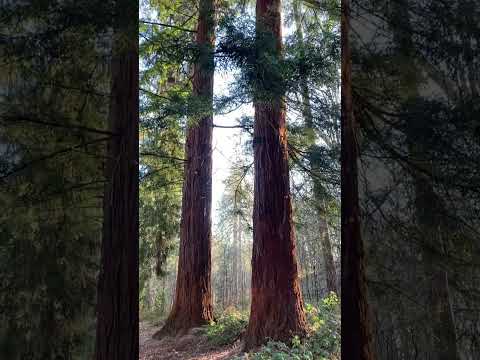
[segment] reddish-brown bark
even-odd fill
[[[341,166],[341,190],[342,194],[341,215],[341,226],[342,300],[341,305],[342,325],[341,332],[342,342],[341,346],[343,359],[372,360],[376,358],[373,351],[371,325],[367,300],[364,259],[364,252],[360,228],[360,217],[358,193],[358,172],[357,168],[358,152],[356,137],[356,128],[353,113],[352,94],[351,63],[349,43],[349,0],[342,0],[341,28],[342,68],[341,103],[341,129],[342,133]]]
[[[177,334],[186,332],[191,328],[203,325],[213,320],[211,284],[211,212],[212,190],[212,140],[213,118],[210,114],[201,118],[198,122],[194,122],[188,127],[185,152],[186,159],[182,203],[182,213],[179,257],[175,299],[173,308],[164,326],[153,338],[159,338],[165,334]],[[213,59],[214,29],[214,0],[201,0],[196,39],[200,49],[200,55],[194,67],[193,86],[193,95],[201,97],[212,104],[213,94],[213,78],[214,74]]]
[[[254,150],[255,175],[254,188],[252,277],[252,291],[250,319],[245,338],[245,349],[250,349],[264,342],[268,338],[287,342],[294,335],[306,335],[306,323],[301,292],[299,284],[295,240],[289,184],[288,154],[285,121],[285,105],[282,96],[267,102],[255,101]],[[256,9],[257,19],[257,27],[272,32],[275,36],[276,44],[270,49],[266,47],[256,51],[272,51],[275,56],[281,57],[281,35],[280,0],[258,0]]]
[[[104,196],[104,215],[100,273],[98,283],[97,310],[97,324],[95,358],[99,360],[129,360],[138,358],[139,346],[138,318],[139,314],[138,294],[139,288],[138,238],[139,234],[138,201],[138,130],[139,120],[138,75],[138,23],[137,19],[138,5],[125,0],[116,3],[118,17],[115,22],[113,47],[111,99],[109,117],[109,130],[117,135],[111,137],[107,144],[106,181]]]

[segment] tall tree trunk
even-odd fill
[[[249,349],[264,342],[268,338],[275,340],[287,341],[294,335],[304,336],[306,332],[306,320],[298,276],[295,238],[289,184],[288,156],[285,120],[285,104],[282,95],[275,95],[273,99],[259,100],[258,93],[255,99],[254,150],[254,166],[255,170],[254,185],[252,276],[252,291],[250,319],[245,339],[245,348]],[[260,63],[265,55],[281,58],[281,0],[256,0],[256,15],[257,37],[264,36],[265,32],[273,37],[274,41],[257,48]]]
[[[112,136],[107,145],[106,178],[104,197],[104,210],[103,235],[101,253],[101,265],[98,284],[96,344],[95,355],[97,360],[125,359],[126,360],[137,359],[139,350],[138,329],[139,306],[138,299],[139,284],[138,235],[139,224],[138,211],[138,134],[139,130],[138,75],[138,4],[125,0],[118,0],[116,4],[111,69],[112,73],[111,99],[109,115],[109,128],[117,136]]]
[[[341,231],[342,293],[341,312],[343,321],[341,331],[342,342],[341,346],[342,358],[348,359],[371,360],[376,358],[373,347],[371,325],[367,300],[363,245],[360,228],[360,217],[358,193],[358,172],[357,167],[358,153],[356,137],[356,128],[353,114],[351,72],[351,62],[349,42],[349,0],[342,0],[341,29],[342,64],[341,107],[341,136],[342,140],[341,157],[341,190],[342,194],[341,219]]]
[[[336,276],[336,271],[332,251],[332,246],[328,231],[328,224],[326,218],[326,210],[324,198],[324,192],[321,184],[318,179],[313,178],[314,194],[316,199],[317,211],[319,219],[320,242],[322,245],[322,251],[326,276],[327,291],[337,293]],[[305,74],[301,73],[302,114],[305,124],[305,128],[308,138],[308,142],[310,145],[308,161],[312,170],[316,167],[313,157],[313,151],[315,147],[315,139],[313,121],[313,115],[311,107],[310,94],[308,86],[308,80]],[[303,32],[301,18],[301,2],[297,0],[293,1],[293,10],[296,29],[296,34],[299,42],[303,47]]]
[[[185,333],[188,329],[206,324],[213,320],[211,285],[211,212],[212,190],[212,142],[213,116],[211,112],[201,118],[198,123],[190,124],[187,130],[185,176],[183,190],[179,258],[175,299],[173,308],[163,328],[155,334],[153,338],[159,338],[165,334]],[[215,31],[215,9],[213,0],[200,0],[196,39],[200,54],[194,66],[193,87],[193,95],[205,99],[212,108],[214,70],[213,51]]]

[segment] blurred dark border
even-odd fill
[[[80,0],[76,1],[4,1],[0,4],[0,204],[0,359],[138,359],[138,2],[121,0],[113,1]]]
[[[477,1],[422,1],[404,0],[380,1],[359,0],[344,2],[349,8],[344,24],[343,49],[349,51],[348,61],[343,57],[348,74],[343,74],[343,98],[342,117],[344,129],[342,167],[349,171],[342,173],[342,229],[356,228],[342,236],[342,358],[374,359],[475,359],[480,353],[480,243],[479,239],[480,217],[480,122],[479,79],[480,7]]]

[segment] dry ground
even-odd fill
[[[173,359],[192,360],[221,360],[232,359],[233,357],[241,354],[241,343],[238,341],[232,345],[219,348],[212,348],[206,341],[205,337],[200,334],[198,329],[194,329],[186,335],[177,338],[167,337],[160,340],[152,339],[152,335],[161,328],[154,326],[147,322],[140,322],[139,329],[140,336],[139,340],[140,344],[140,351],[139,360],[169,360]]]

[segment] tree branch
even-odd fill
[[[196,33],[197,31],[180,27],[178,26],[161,23],[157,22],[153,22],[145,20],[140,20],[141,23],[166,27],[177,29],[183,31],[192,33]]]

